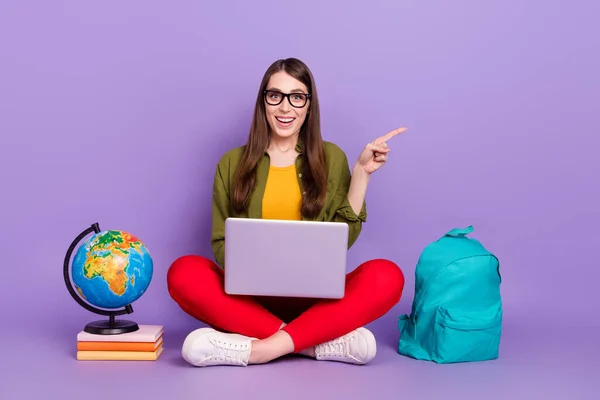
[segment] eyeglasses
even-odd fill
[[[311,96],[310,94],[300,93],[295,93],[285,94],[278,91],[268,90],[264,90],[263,94],[264,93],[266,101],[269,105],[279,105],[286,96],[291,106],[297,108],[301,108],[305,106],[308,100]]]

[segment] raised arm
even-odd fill
[[[371,174],[382,167],[385,163],[390,149],[386,142],[402,132],[406,131],[406,128],[398,128],[378,138],[371,143],[367,144],[359,156],[357,161],[353,168],[351,176],[346,155],[341,156],[342,161],[342,165],[337,166],[340,173],[340,182],[336,191],[334,204],[338,205],[334,221],[339,222],[343,221],[348,223],[350,228],[348,245],[349,249],[354,243],[358,237],[362,229],[362,223],[366,221],[366,205],[365,198]]]
[[[351,176],[347,158],[344,154],[341,158],[341,163],[335,170],[339,171],[338,184],[334,196],[333,207],[335,207],[335,213],[333,219],[334,222],[346,222],[349,226],[348,249],[357,241],[362,229],[362,224],[366,221],[367,215],[365,198],[366,188],[366,183],[363,176],[355,177]]]

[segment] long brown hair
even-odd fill
[[[257,96],[253,118],[246,146],[235,175],[232,194],[232,208],[237,213],[241,213],[247,209],[248,201],[256,183],[257,165],[267,148],[270,135],[270,127],[267,120],[263,90],[265,90],[270,78],[274,73],[283,71],[303,83],[309,89],[310,97],[309,111],[299,133],[299,139],[303,144],[303,149],[300,155],[302,159],[302,189],[305,193],[302,199],[301,214],[310,219],[318,216],[324,206],[326,197],[327,172],[324,146],[320,126],[320,119],[319,104],[315,82],[311,71],[303,62],[295,58],[289,58],[276,61],[268,68],[263,77]]]

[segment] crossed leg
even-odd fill
[[[248,363],[263,363],[293,352],[314,356],[317,346],[334,341],[381,317],[400,300],[404,285],[404,277],[399,267],[391,261],[380,259],[367,261],[347,275],[345,296],[341,299],[327,300],[276,298],[256,298],[249,296],[233,296],[225,293],[223,271],[213,262],[204,257],[191,255],[178,258],[168,271],[167,281],[170,295],[184,311],[218,331],[236,334],[230,339],[243,341],[243,337],[256,339],[250,346]]]

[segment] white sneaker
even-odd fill
[[[376,354],[376,341],[374,336],[370,331],[365,328],[359,328],[343,336],[328,342],[316,346],[315,349],[316,360],[336,361],[357,364],[365,364],[372,360]]]
[[[199,367],[220,365],[247,366],[251,350],[251,342],[256,339],[237,334],[229,334],[217,331],[211,328],[200,328],[190,333],[186,338],[182,347],[182,356],[188,363]]]

